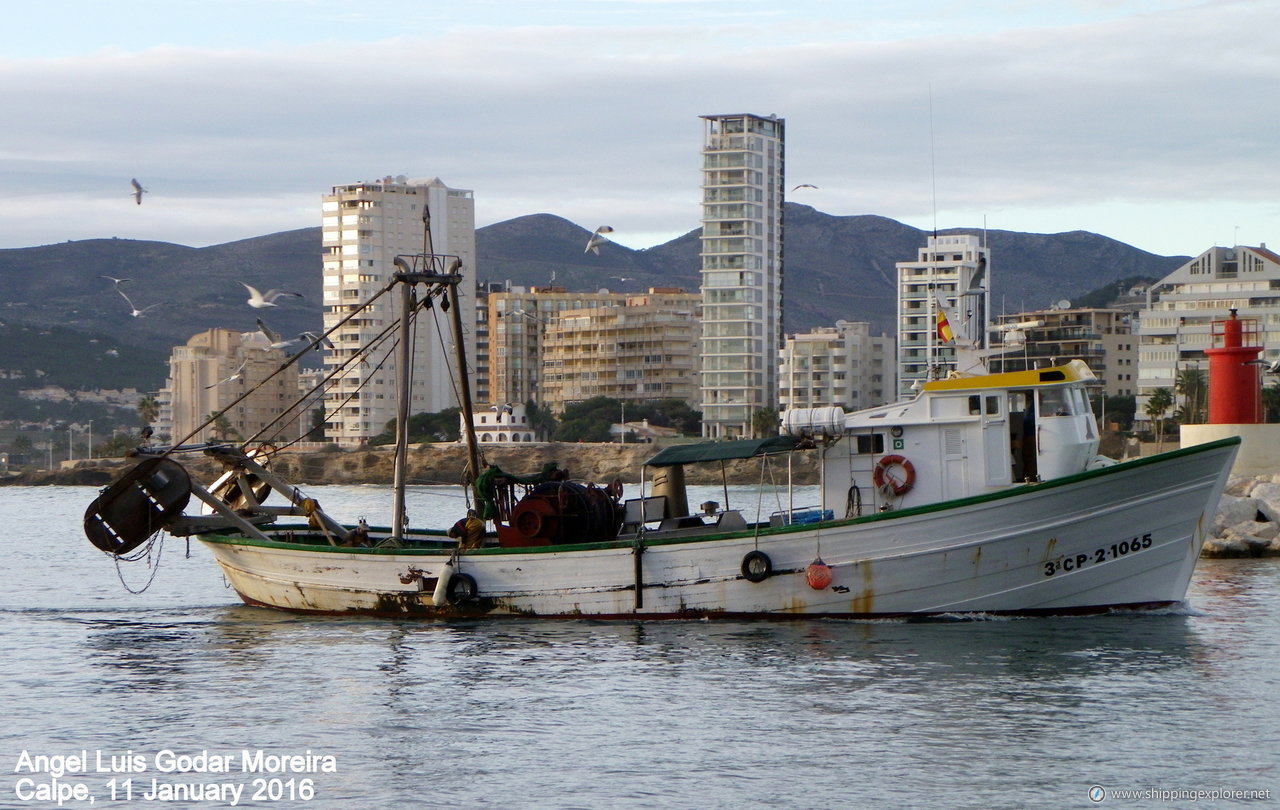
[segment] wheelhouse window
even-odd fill
[[[885,445],[884,435],[880,433],[866,435],[858,435],[854,437],[856,441],[856,452],[859,454],[883,454]]]

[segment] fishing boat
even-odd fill
[[[776,437],[669,446],[648,459],[633,498],[616,479],[600,484],[576,481],[555,463],[533,473],[504,471],[484,461],[471,426],[469,388],[461,377],[467,494],[475,511],[472,528],[409,529],[404,510],[407,396],[400,399],[391,521],[387,527],[341,524],[304,491],[271,470],[269,451],[224,443],[139,449],[140,463],[100,493],[85,514],[85,532],[95,547],[125,558],[163,534],[196,537],[211,553],[245,604],[306,613],[437,618],[522,617],[622,619],[839,618],[1073,614],[1167,606],[1182,601],[1240,443],[1233,438],[1120,463],[1098,455],[1098,427],[1085,393],[1094,376],[1082,361],[1049,368],[1001,373],[971,370],[928,381],[912,400],[849,413],[840,408],[787,410]],[[820,477],[816,504],[786,504],[769,515],[747,514],[727,502],[689,503],[685,467],[752,458],[780,473],[798,453],[816,456]],[[422,254],[400,260],[387,288],[401,291],[401,332],[408,335],[423,298],[452,302],[454,343],[462,347],[456,257]],[[226,473],[206,488],[177,459],[198,452],[220,461]],[[188,511],[193,495],[204,507]]]

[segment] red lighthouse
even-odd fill
[[[1214,321],[1212,325],[1213,348],[1204,350],[1210,361],[1209,396],[1209,424],[1260,424],[1263,420],[1259,366],[1255,361],[1261,349],[1256,319],[1239,319],[1235,309],[1231,309],[1229,319]]]

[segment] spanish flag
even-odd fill
[[[936,332],[939,340],[945,343],[950,343],[954,341],[954,334],[946,314],[945,310],[939,307],[936,317]]]

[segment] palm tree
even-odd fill
[[[1261,392],[1264,411],[1264,421],[1270,423],[1275,423],[1280,422],[1280,381],[1269,387],[1264,387]]]
[[[1180,423],[1186,423],[1199,424],[1204,422],[1207,403],[1205,373],[1197,368],[1184,368],[1178,373],[1175,385],[1176,391],[1183,396],[1183,404],[1181,410]]]
[[[148,394],[142,397],[138,402],[136,408],[140,419],[144,426],[150,425],[156,421],[159,415],[160,407],[158,402],[153,395]]]
[[[1164,415],[1172,407],[1174,399],[1170,389],[1161,387],[1152,391],[1148,398],[1144,411],[1147,416],[1151,417],[1155,425],[1157,453],[1161,448]]]
[[[241,440],[242,438],[238,431],[233,427],[223,411],[210,413],[207,419],[212,421],[211,427],[214,440],[225,440],[230,439]]]
[[[753,412],[752,423],[753,438],[766,438],[778,435],[779,431],[779,415],[777,410],[772,408],[763,408]]]

